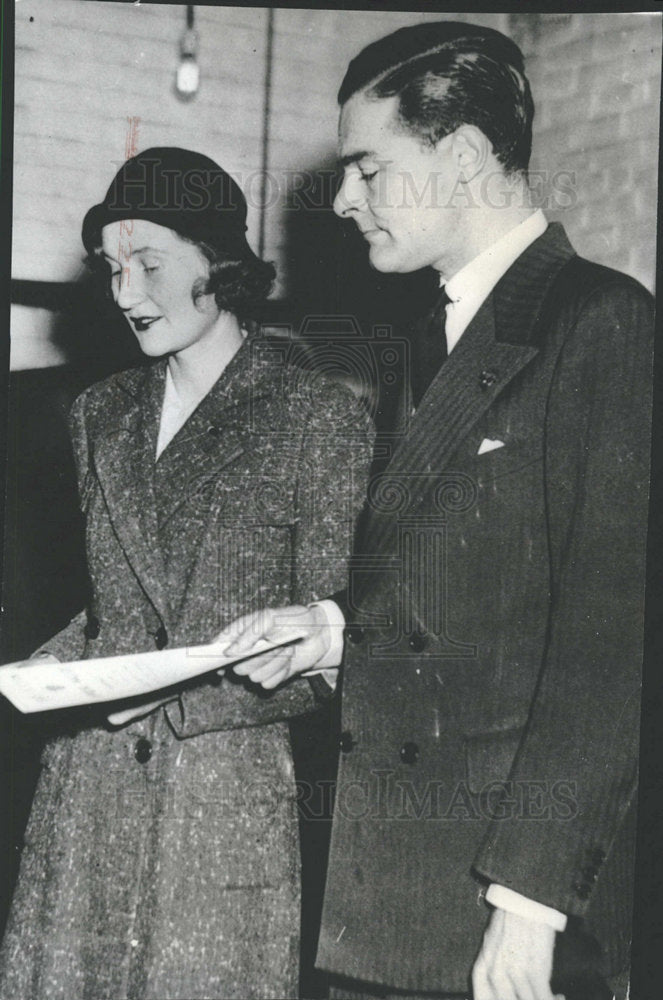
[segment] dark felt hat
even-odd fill
[[[199,153],[176,147],[151,147],[124,162],[111,184],[103,200],[88,211],[83,222],[82,239],[88,254],[101,244],[101,231],[105,225],[122,220],[143,219],[168,228],[192,240],[205,242],[234,258],[250,258],[255,257],[245,237],[247,208],[243,193],[232,177],[210,158]]]

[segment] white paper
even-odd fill
[[[23,661],[0,666],[0,692],[24,714],[135,697],[177,684],[212,670],[224,669],[246,657],[227,657],[223,651],[233,639],[225,639],[221,645],[212,644],[68,662],[50,662],[37,659],[32,662]],[[292,631],[278,641],[259,640],[248,655],[252,655],[293,642],[303,637],[304,631]]]

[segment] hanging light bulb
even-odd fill
[[[176,94],[183,100],[191,99],[198,92],[200,74],[197,60],[199,39],[194,27],[194,6],[189,4],[186,12],[187,26],[180,41],[180,62],[177,69],[176,80]]]

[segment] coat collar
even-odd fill
[[[153,604],[163,617],[169,612],[165,570],[159,543],[159,526],[191,497],[191,489],[215,472],[237,459],[250,444],[255,403],[275,390],[275,366],[262,362],[251,341],[242,346],[210,391],[165,449],[157,462],[154,457],[165,384],[166,361],[160,361],[148,367],[120,373],[112,379],[100,405],[94,435],[94,458],[96,470],[114,527],[129,560]]]
[[[158,422],[165,382],[165,363],[121,373],[111,379],[100,399],[91,438],[95,471],[102,490],[111,522],[125,554],[146,594],[162,619],[167,622],[170,616],[165,570],[158,543],[153,484],[153,472]]]
[[[162,524],[184,503],[191,499],[191,491],[237,459],[250,447],[256,404],[274,390],[274,369],[261,363],[255,341],[250,340],[245,343],[233,358],[218,380],[163,451],[156,464],[156,480],[159,485],[159,519]]]

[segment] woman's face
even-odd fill
[[[202,295],[194,301],[192,295],[194,286],[203,285],[208,275],[208,264],[198,247],[182,239],[172,230],[146,220],[132,219],[108,224],[102,229],[102,249],[111,269],[111,289],[115,301],[126,317],[144,354],[155,357],[180,352],[193,345],[215,338],[219,311],[213,295]]]

